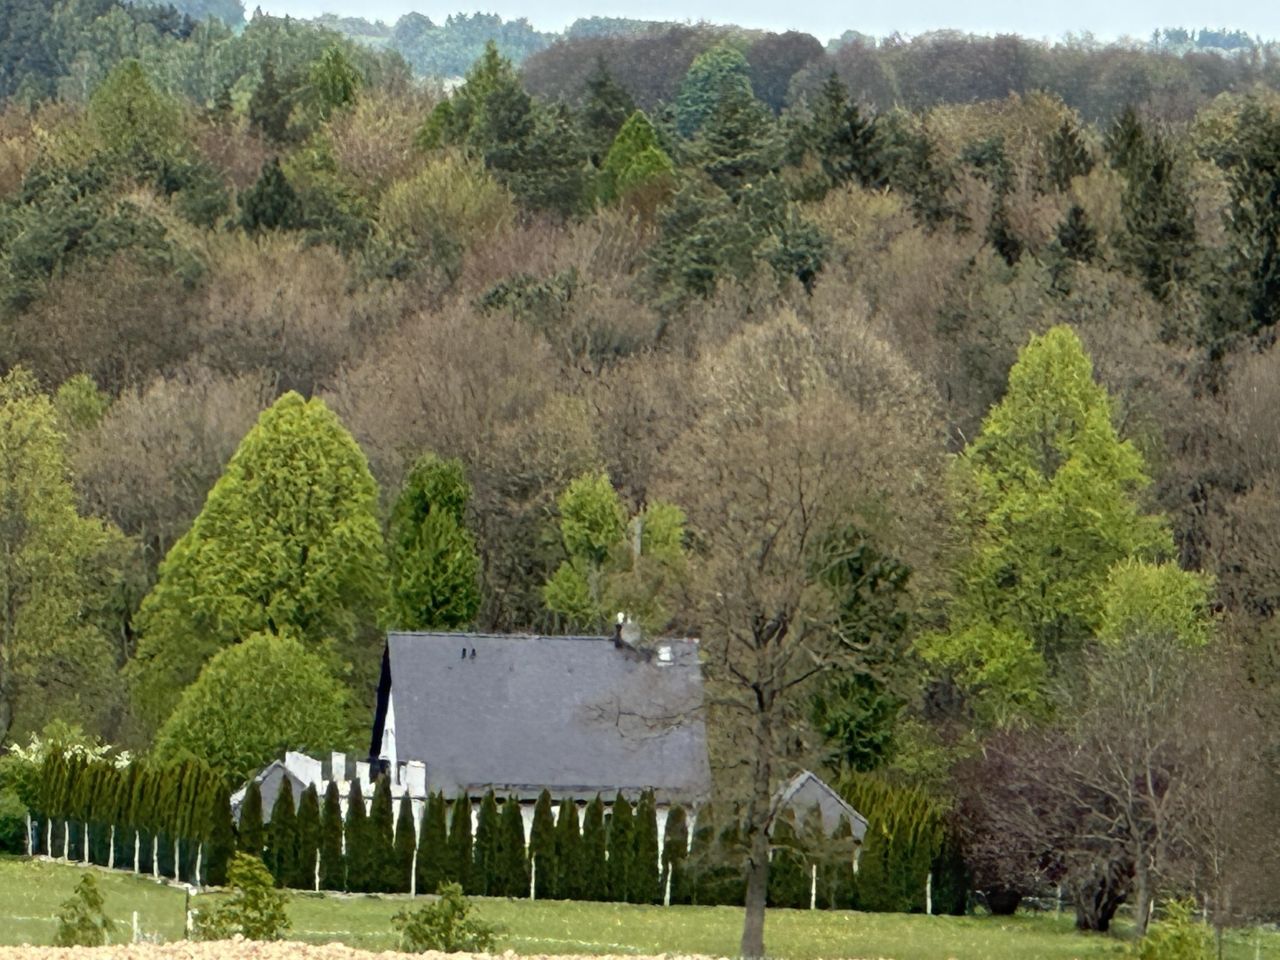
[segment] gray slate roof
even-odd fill
[[[824,832],[829,836],[834,835],[843,821],[850,823],[853,836],[859,843],[864,839],[868,821],[827,784],[813,773],[805,770],[795,776],[781,787],[775,797],[775,809],[791,809],[798,824],[802,824],[806,815],[816,806],[820,812]]]
[[[530,797],[547,787],[555,798],[585,799],[618,791],[633,797],[651,786],[661,802],[702,802],[710,793],[701,672],[696,640],[658,640],[648,654],[605,638],[423,633],[391,633],[372,743],[381,744],[386,688],[390,688],[394,710],[398,760],[423,760],[429,790],[453,795],[464,788],[473,794],[488,789]],[[670,648],[669,663],[656,652],[661,647]]]
[[[264,823],[269,823],[277,799],[287,777],[291,785],[295,809],[299,800],[307,785],[291,771],[287,769],[283,761],[275,760],[260,771],[250,780],[258,782],[262,801]],[[248,782],[231,796],[232,813],[235,823],[239,824],[240,812]]]

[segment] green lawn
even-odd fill
[[[771,955],[799,960],[845,957],[890,958],[901,960],[1067,960],[1120,956],[1123,948],[1119,939],[1076,934],[1068,916],[1023,914],[1013,918],[971,917],[962,918],[779,910],[768,913],[765,939]],[[478,913],[505,930],[498,949],[523,953],[644,954],[693,953],[732,957],[740,934],[741,910],[734,908],[677,907],[668,909],[614,904],[511,901],[477,898]],[[80,873],[76,867],[0,857],[0,944],[47,943],[52,939],[56,906],[69,895]],[[367,949],[394,947],[388,919],[408,901],[406,897],[348,896],[296,894],[290,906],[295,938],[315,942],[340,941]],[[168,939],[180,937],[185,899],[183,892],[126,874],[98,872],[109,914],[126,926],[134,909],[144,931]],[[1248,931],[1231,936],[1224,955],[1232,960],[1254,960],[1256,949],[1265,960],[1280,960],[1280,933]]]

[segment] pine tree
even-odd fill
[[[262,859],[266,848],[266,833],[264,827],[262,801],[260,787],[256,780],[251,780],[248,786],[241,805],[238,832],[237,851]]]
[[[445,876],[451,882],[458,882],[467,894],[474,895],[478,892],[479,878],[473,864],[472,806],[468,796],[462,791],[454,801],[451,808],[448,840],[449,856],[447,863],[450,873]]]
[[[1050,137],[1046,146],[1047,164],[1047,171],[1050,183],[1060,192],[1065,192],[1070,186],[1072,178],[1087,174],[1093,169],[1093,160],[1077,126],[1067,117],[1055,133]]]
[[[584,814],[581,841],[580,895],[582,899],[602,901],[609,899],[609,876],[607,862],[608,841],[604,821],[604,803],[598,794],[587,806]]]
[[[231,857],[236,851],[236,837],[230,805],[230,791],[223,778],[215,777],[210,815],[211,821],[208,839],[205,846],[204,857],[207,883],[214,886],[224,886],[227,878],[227,870]]]
[[[1056,242],[1064,257],[1074,261],[1084,263],[1092,262],[1098,255],[1098,241],[1097,232],[1089,223],[1084,209],[1078,204],[1073,204],[1056,232]]]
[[[1147,142],[1146,132],[1132,105],[1125,107],[1106,133],[1103,145],[1111,166],[1123,173],[1128,173],[1136,158],[1145,150]]]
[[[577,805],[571,798],[560,801],[555,831],[555,849],[554,858],[557,870],[554,880],[554,896],[560,899],[573,900],[586,899],[581,873],[583,868],[582,845]]]
[[[717,831],[717,812],[711,803],[707,803],[697,811],[689,853],[686,864],[689,877],[690,903],[698,905],[715,905],[712,894],[712,882]]]
[[[633,877],[635,872],[636,840],[633,811],[627,799],[619,791],[611,807],[607,846],[607,888],[609,899],[616,902],[627,902],[631,899]]]
[[[367,827],[371,870],[372,892],[396,892],[399,883],[394,841],[395,812],[391,796],[389,777],[384,775],[377,778]]]
[[[635,110],[635,105],[630,95],[616,81],[608,69],[603,56],[598,56],[592,71],[585,82],[583,106],[580,115],[580,121],[591,162],[598,167],[602,164],[606,152],[622,126]]]
[[[658,834],[656,800],[652,790],[647,790],[642,793],[635,811],[635,838],[634,842],[635,856],[633,872],[631,879],[629,900],[634,903],[651,904],[660,902],[660,872],[658,848]]]
[[[522,898],[528,896],[530,884],[528,854],[520,801],[516,796],[508,796],[501,806],[499,825],[496,879],[497,894],[509,897]]]
[[[374,892],[375,871],[377,863],[372,857],[370,831],[368,827],[368,812],[365,808],[361,787],[358,780],[353,780],[349,792],[345,824],[346,878],[346,888],[349,892],[360,893]]]
[[[534,811],[528,846],[531,869],[534,873],[534,892],[537,899],[555,899],[560,896],[558,882],[560,872],[556,857],[556,826],[552,810],[552,801],[549,791],[544,789],[539,796]]]
[[[1126,230],[1116,244],[1124,263],[1154,297],[1166,301],[1177,288],[1191,282],[1196,251],[1195,221],[1185,174],[1170,142],[1162,136],[1149,136],[1129,160],[1126,169],[1126,186],[1121,200]]]
[[[669,894],[671,904],[688,904],[692,902],[692,892],[688,864],[688,845],[689,841],[687,816],[683,806],[676,805],[669,809],[666,821],[662,856],[663,866],[662,881],[664,898]]]
[[[309,784],[303,792],[297,809],[298,857],[297,865],[294,875],[289,882],[289,886],[302,890],[313,890],[316,884],[316,866],[319,854],[321,835],[321,823],[319,799],[314,784]]]
[[[253,233],[265,230],[287,230],[300,228],[303,223],[302,204],[296,192],[280,166],[278,158],[273,157],[264,162],[259,177],[251,187],[240,196],[240,225],[247,231]]]
[[[407,792],[401,798],[395,827],[394,852],[391,862],[394,868],[391,878],[393,882],[389,891],[395,893],[410,893],[411,879],[416,882],[414,863],[417,845],[417,836],[415,828],[412,802]]]
[[[497,884],[499,837],[499,812],[494,794],[491,789],[484,796],[481,803],[476,826],[473,854],[473,872],[476,891],[481,896],[497,895]]]
[[[416,885],[418,894],[433,894],[439,891],[441,883],[457,881],[456,873],[451,865],[452,857],[448,842],[445,801],[442,793],[438,792],[428,797],[423,815],[418,845],[416,869]]]
[[[832,70],[812,107],[812,119],[806,132],[830,186],[839,186],[852,181],[865,186],[872,186],[882,182],[884,175],[874,119],[863,119],[844,82]]]
[[[346,889],[346,864],[343,852],[343,834],[344,826],[341,808],[341,799],[336,781],[331,779],[326,790],[321,818],[320,857],[321,889],[333,891],[342,891]]]
[[[291,781],[285,777],[272,810],[272,816],[268,829],[268,854],[266,862],[276,882],[276,887],[285,887],[297,877],[300,857],[298,827]]]
[[[251,97],[248,106],[248,116],[251,128],[255,129],[267,140],[274,143],[283,143],[288,139],[290,114],[293,106],[292,97],[276,75],[273,57],[269,56],[263,61],[260,72],[260,80]]]

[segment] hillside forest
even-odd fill
[[[944,827],[928,854],[994,909],[1022,894],[1062,886],[1086,929],[1105,929],[1120,903],[1193,893],[1220,925],[1273,913],[1280,552],[1280,353],[1280,64],[1271,45],[1205,49],[1174,30],[1146,47],[942,35],[838,42],[701,25],[581,29],[514,60],[483,44],[450,94],[391,46],[363,44],[323,25],[258,15],[238,26],[114,0],[2,0],[0,14],[0,751],[67,736],[108,743],[159,763],[197,756],[234,783],[284,748],[363,750],[386,628],[606,634],[623,610],[649,635],[700,636],[713,705],[717,786],[744,802],[751,843],[764,813],[746,797],[808,764],[882,809],[924,809]],[[10,791],[0,821],[19,823]]]

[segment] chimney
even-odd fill
[[[616,648],[620,648],[623,646],[622,633],[623,626],[626,620],[626,615],[621,611],[616,614],[615,628],[613,636],[613,643]]]

